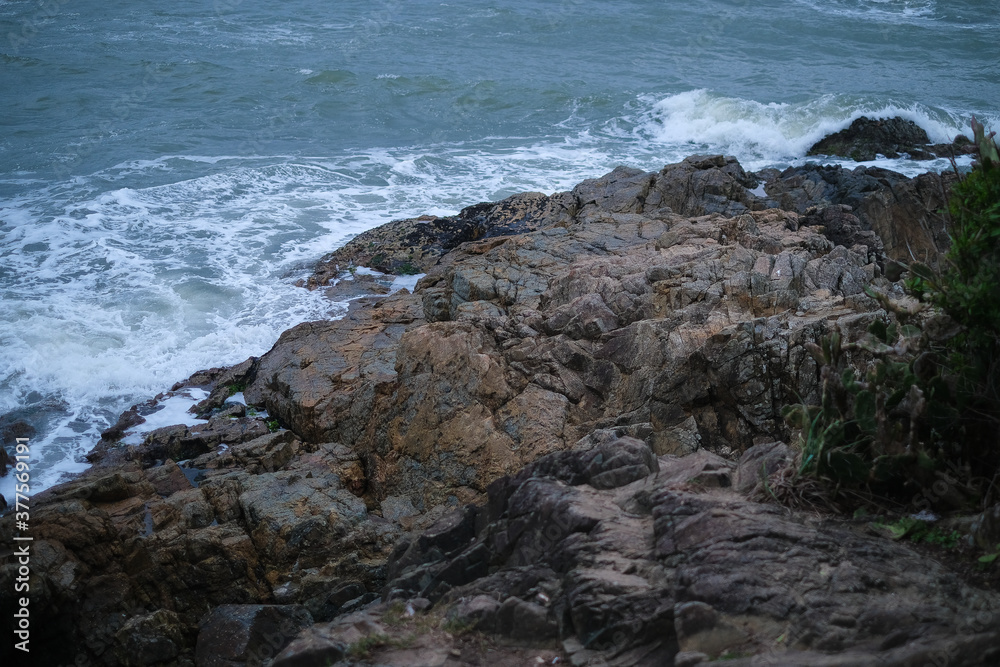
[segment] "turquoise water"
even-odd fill
[[[900,115],[915,120],[938,142],[965,130],[971,113],[1000,127],[1000,11],[996,2],[896,0],[645,2],[338,2],[215,0],[113,6],[92,0],[0,1],[0,413],[20,409],[40,430],[33,442],[37,489],[73,468],[120,409],[164,390],[196,369],[235,362],[267,350],[283,329],[305,320],[336,315],[343,307],[292,285],[316,259],[352,235],[393,218],[455,211],[469,204],[526,190],[557,191],[622,164],[653,169],[700,151],[733,153],[749,168],[800,164],[809,145],[861,115]],[[897,160],[881,163],[910,174],[948,166]]]

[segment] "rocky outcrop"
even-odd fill
[[[818,651],[911,651],[924,640],[819,618],[826,606],[845,616],[857,611],[864,592],[848,567],[883,573],[887,561],[905,563],[905,574],[889,576],[885,590],[904,600],[901,622],[916,618],[928,643],[958,626],[959,608],[943,603],[947,593],[969,603],[971,594],[924,558],[869,536],[746,501],[729,487],[752,493],[763,472],[780,472],[790,459],[781,407],[816,395],[818,371],[806,345],[835,330],[850,342],[887,315],[864,288],[894,289],[882,267],[918,234],[896,226],[934,190],[889,172],[810,167],[748,175],[732,157],[696,156],[654,173],[622,168],[553,196],[530,194],[465,209],[458,217],[403,221],[356,238],[320,269],[311,283],[322,286],[351,264],[378,264],[379,269],[425,272],[415,291],[354,300],[341,320],[305,323],[285,332],[268,353],[228,369],[210,369],[183,382],[210,392],[195,409],[208,423],[153,430],[141,445],[124,445],[120,438],[151,406],[138,406],[105,434],[88,473],[33,499],[32,613],[37,616],[38,664],[128,664],[138,655],[146,664],[250,664],[264,654],[287,666],[359,659],[367,645],[394,650],[390,664],[475,664],[489,653],[462,640],[455,618],[472,618],[481,631],[523,644],[508,664],[569,653],[579,662],[607,659],[683,664],[781,642],[817,661]],[[9,618],[16,567],[9,558],[0,569],[0,610]],[[422,622],[428,641],[404,646],[380,637]],[[225,401],[237,386],[269,421]],[[777,568],[773,585],[754,578],[750,563]],[[0,544],[11,544],[15,526],[10,515],[0,518]],[[741,455],[754,467],[733,472]],[[987,636],[975,629],[969,647]],[[723,570],[697,569],[718,560]]]
[[[423,273],[437,262],[442,255],[463,243],[499,236],[523,233],[538,228],[538,222],[559,215],[559,202],[540,193],[522,193],[498,202],[482,203],[464,209],[455,217],[422,216],[417,218],[392,222],[362,233],[346,245],[323,258],[305,285],[312,289],[325,285],[350,267],[365,266],[389,274]]]
[[[421,281],[416,294],[400,293],[354,308],[342,321],[305,324],[289,331],[258,362],[246,390],[247,399],[262,406],[305,441],[339,441],[360,453],[370,494],[375,498],[405,495],[419,511],[454,498],[462,503],[478,500],[489,482],[549,452],[570,448],[582,439],[630,435],[644,440],[658,454],[691,452],[705,446],[719,452],[738,452],[783,430],[780,407],[815,390],[815,366],[802,344],[837,328],[853,338],[882,313],[862,289],[881,280],[879,240],[841,207],[804,214],[767,208],[767,202],[747,190],[758,183],[731,159],[694,157],[654,175],[621,168],[540,205],[553,216],[533,219],[538,230],[466,244],[443,256]],[[853,244],[835,247],[830,236]]]
[[[958,135],[952,144],[931,144],[926,132],[912,121],[897,117],[892,118],[872,119],[863,116],[854,120],[849,127],[826,137],[815,144],[807,151],[807,155],[823,155],[848,157],[856,161],[873,161],[880,155],[890,158],[899,158],[901,153],[907,153],[911,159],[921,160],[975,153],[975,149],[971,141],[963,135]]]
[[[31,567],[32,658],[40,665],[69,664],[79,659],[98,660],[98,664],[175,664],[191,657],[200,633],[220,633],[219,605],[298,604],[296,632],[287,631],[286,644],[297,631],[303,614],[318,620],[326,620],[351,601],[382,585],[381,564],[403,532],[401,524],[371,517],[357,494],[362,473],[357,455],[339,444],[304,443],[287,431],[264,433],[223,416],[184,436],[188,454],[201,453],[181,466],[171,459],[152,461],[149,452],[166,452],[177,440],[175,427],[152,432],[143,446],[123,446],[117,457],[107,457],[78,479],[33,497],[31,520],[32,552]],[[283,624],[288,609],[282,606],[268,622],[256,612],[246,624],[252,637],[234,640],[232,650],[215,647],[197,664],[249,664],[257,640]],[[16,564],[5,563],[0,571],[3,591],[13,591]],[[0,519],[0,541],[13,545],[13,515]],[[13,600],[3,596],[5,614]],[[227,433],[226,442],[218,442],[219,433]],[[272,657],[283,645],[270,648]]]
[[[491,485],[484,510],[470,509],[422,537],[397,547],[388,569],[394,574],[385,591],[388,598],[426,597],[482,629],[541,646],[551,637],[558,637],[575,665],[695,665],[723,659],[734,665],[895,665],[930,664],[944,656],[949,664],[991,665],[1000,660],[1000,596],[970,588],[951,572],[901,544],[886,540],[864,523],[827,519],[751,502],[733,490],[735,479],[756,475],[756,453],[741,467],[704,450],[687,457],[661,456],[657,462],[642,442],[626,438],[597,451],[553,454]],[[471,523],[481,526],[471,540],[466,539]],[[629,451],[618,463],[607,454]],[[628,474],[607,478],[609,472],[628,470]],[[640,476],[633,460],[648,473]]]
[[[798,213],[821,224],[834,223],[828,229],[836,243],[858,241],[870,249],[878,250],[869,236],[861,240],[853,231],[845,237],[842,231],[844,223],[829,221],[833,212],[827,211],[817,217],[810,209],[816,207],[817,211],[834,205],[858,221],[846,224],[849,229],[858,228],[863,232],[874,232],[888,258],[907,265],[914,260],[936,265],[950,243],[942,210],[947,208],[946,192],[957,177],[951,173],[926,173],[912,179],[891,171],[876,167],[858,167],[851,171],[839,166],[808,165],[801,167],[792,167],[778,174],[771,174],[764,186],[770,205]]]

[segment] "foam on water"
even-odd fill
[[[883,118],[900,117],[913,121],[926,130],[932,143],[948,143],[958,134],[968,134],[968,118],[948,111],[917,104],[902,105],[889,100],[860,99],[844,95],[828,95],[798,103],[766,103],[722,95],[701,88],[658,99],[644,96],[642,100],[646,108],[632,119],[632,136],[641,138],[672,151],[672,156],[700,152],[721,152],[738,157],[745,168],[756,169],[768,166],[785,166],[804,162],[807,150],[822,138],[847,127],[858,117]],[[948,168],[948,161],[915,161],[904,159],[880,160],[878,165],[912,175],[926,171]],[[852,161],[831,161],[853,167],[859,164]]]
[[[188,388],[174,393],[158,401],[155,411],[147,413],[141,413],[146,421],[128,430],[123,442],[130,445],[140,445],[147,433],[160,428],[182,424],[188,426],[207,423],[207,420],[194,418],[188,409],[208,396],[208,392],[195,388]]]

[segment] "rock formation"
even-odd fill
[[[807,151],[807,155],[824,155],[848,157],[856,161],[873,161],[880,155],[889,158],[898,158],[902,152],[915,160],[925,160],[940,157],[948,158],[976,152],[972,142],[963,135],[958,135],[951,144],[931,144],[925,131],[912,121],[900,117],[877,119],[870,119],[863,116],[854,120],[849,127],[826,137],[815,144]]]
[[[805,345],[834,330],[850,341],[887,314],[864,289],[899,290],[885,274],[915,250],[936,256],[940,221],[927,211],[948,182],[936,175],[910,179],[883,170],[806,167],[754,175],[731,158],[698,155],[654,173],[622,168],[553,196],[529,194],[466,209],[456,217],[400,221],[357,237],[320,266],[308,285],[326,288],[354,265],[425,273],[414,291],[356,299],[341,320],[305,323],[286,331],[268,353],[228,369],[211,369],[181,383],[211,391],[198,407],[209,423],[158,429],[137,447],[120,443],[139,411],[107,431],[87,474],[34,498],[32,600],[39,664],[89,664],[307,665],[362,661],[371,648],[381,664],[517,664],[568,656],[577,664],[688,664],[723,657],[773,654],[774,665],[910,664],[948,649],[962,665],[992,664],[999,606],[995,594],[970,588],[927,557],[848,522],[762,504],[757,470],[780,471],[790,458],[781,408],[817,391],[817,368]],[[10,617],[15,569],[9,560],[0,569],[0,611]],[[269,423],[225,402],[232,385],[242,385],[248,402],[267,411]],[[0,518],[0,544],[12,544],[15,525],[10,515]],[[470,628],[480,637],[499,636],[492,653],[462,633]]]

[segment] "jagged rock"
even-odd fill
[[[464,209],[456,216],[443,217],[431,216],[395,221],[363,233],[321,260],[315,271],[306,284],[311,288],[329,284],[331,279],[340,277],[349,267],[364,266],[389,274],[425,273],[445,253],[463,243],[492,237],[523,233],[537,228],[536,219],[545,219],[561,213],[559,200],[537,193],[522,193],[498,202],[481,203]]]
[[[815,144],[807,151],[807,155],[828,155],[848,157],[856,161],[872,161],[880,154],[889,158],[899,158],[901,153],[908,153],[911,159],[922,160],[970,153],[971,142],[963,135],[959,135],[952,144],[930,144],[926,132],[912,121],[896,117],[892,118],[872,119],[863,116],[854,120],[849,127],[826,137]]]
[[[881,242],[888,257],[907,264],[915,259],[934,266],[949,244],[945,220],[939,212],[947,206],[946,191],[957,177],[951,173],[925,173],[911,179],[895,172],[875,167],[859,167],[849,171],[840,166],[823,166],[810,163],[801,167],[791,167],[766,182],[764,189],[774,204],[784,210],[805,214],[813,206],[823,208],[832,205],[847,205],[860,222],[862,231],[873,231]]]
[[[675,214],[687,217],[717,213],[728,217],[765,207],[758,197],[748,191],[757,187],[758,181],[756,177],[744,171],[741,165],[732,157],[716,156],[690,156],[680,163],[666,166],[657,176],[643,202],[644,210],[655,210],[667,207]]]
[[[274,657],[291,642],[302,629],[312,625],[313,620],[306,608],[295,605],[285,606],[275,605],[220,605],[207,614],[200,622],[195,654],[195,667],[236,667],[242,665],[259,665]]]
[[[805,664],[818,664],[820,649],[851,656],[871,648],[898,662],[919,654],[910,635],[892,638],[815,618],[820,608],[857,610],[861,593],[838,590],[824,573],[875,554],[879,576],[891,561],[903,568],[871,595],[898,594],[902,626],[917,618],[928,647],[953,628],[960,604],[994,605],[989,594],[980,600],[905,548],[748,503],[734,494],[788,458],[779,447],[751,449],[756,443],[787,439],[780,406],[816,397],[818,372],[806,345],[835,330],[852,342],[886,314],[863,288],[892,286],[882,275],[879,240],[890,258],[918,239],[915,225],[903,230],[904,217],[928,203],[946,179],[908,179],[877,170],[838,171],[811,166],[768,176],[765,190],[730,157],[702,156],[650,173],[623,168],[551,197],[529,194],[471,208],[418,231],[419,221],[404,221],[351,244],[339,257],[358,262],[385,243],[387,269],[402,269],[406,234],[423,234],[415,267],[427,273],[414,292],[355,300],[341,321],[305,323],[285,332],[269,353],[228,369],[208,369],[175,386],[206,388],[208,424],[154,430],[140,447],[103,441],[93,469],[32,499],[32,604],[40,664],[117,664],[132,649],[189,665],[200,618],[219,605],[301,604],[321,623],[302,632],[275,665],[342,659],[350,642],[392,629],[380,620],[389,607],[368,605],[381,589],[390,603],[424,597],[443,609],[463,598],[491,595],[497,608],[482,610],[482,626],[536,648],[559,639],[580,665],[612,655],[618,664],[667,664],[680,651],[689,662],[744,637],[756,651],[787,625]],[[385,648],[385,664],[440,664],[471,648],[437,627],[406,648]],[[272,433],[263,421],[216,412],[235,389],[243,388],[248,403],[262,406],[287,429]],[[0,565],[0,609],[8,609],[16,569]],[[966,657],[988,632],[959,630],[959,656]],[[14,520],[0,516],[0,543],[13,544]],[[921,600],[946,610],[926,621]],[[799,607],[782,617],[780,602],[791,597]],[[510,664],[525,664],[529,656],[510,649]],[[760,578],[767,567],[777,568],[772,585]],[[731,461],[751,450],[738,469]]]
[[[126,667],[144,667],[162,664],[173,664],[184,644],[182,625],[176,614],[168,610],[161,609],[152,613],[134,617],[128,620],[115,635],[115,650],[122,665]]]
[[[457,553],[425,551],[425,563],[411,563],[409,569],[453,574],[446,591],[423,584],[454,615],[469,613],[482,628],[513,638],[526,629],[507,618],[531,618],[539,641],[555,626],[575,664],[605,664],[625,654],[647,656],[647,662],[613,662],[609,664],[670,664],[680,653],[685,664],[743,655],[732,664],[752,665],[762,657],[781,665],[914,664],[945,652],[963,665],[992,665],[1000,656],[1000,595],[974,590],[927,556],[848,522],[823,521],[809,514],[751,502],[727,488],[693,484],[691,458],[660,457],[658,472],[618,489],[601,490],[549,475],[567,468],[585,468],[588,452],[576,452],[575,466],[554,453],[529,466],[516,477],[502,479],[490,487],[488,512],[474,540]],[[400,595],[417,582],[404,570],[386,589]],[[733,465],[705,452],[700,458],[703,471]],[[466,564],[482,559],[484,566],[470,570]]]
[[[40,640],[36,664],[66,664],[85,658],[96,664],[119,664],[128,655],[154,665],[154,659],[170,664],[192,658],[197,625],[207,606],[269,603],[275,589],[290,584],[294,592],[282,601],[289,603],[323,602],[346,579],[359,584],[352,599],[381,586],[381,564],[402,532],[398,525],[365,523],[365,505],[349,489],[362,475],[357,455],[334,443],[305,447],[285,431],[259,437],[229,450],[201,455],[201,480],[196,487],[172,459],[144,470],[137,461],[96,466],[80,477],[32,498],[32,615],[40,621],[31,638]],[[302,585],[299,579],[321,565],[325,568],[326,596],[321,586]],[[14,515],[0,518],[0,537],[13,545]],[[0,566],[0,582],[12,592],[17,564]],[[154,612],[136,613],[152,604]]]
[[[261,360],[246,399],[265,407],[305,441],[339,441],[359,451],[373,503],[390,496],[408,496],[417,510],[445,502],[452,495],[461,503],[476,501],[491,481],[548,452],[568,449],[597,428],[645,440],[657,454],[688,452],[706,446],[716,451],[742,452],[758,437],[781,432],[783,422],[777,407],[815,391],[814,365],[802,345],[836,328],[855,338],[880,311],[863,287],[880,281],[878,242],[839,206],[828,220],[819,212],[813,224],[801,224],[797,213],[764,209],[765,202],[747,190],[757,182],[729,157],[695,157],[656,174],[622,168],[548,200],[536,198],[535,231],[466,243],[441,256],[413,294],[395,294],[375,302],[357,303],[342,321],[303,324],[287,333]],[[691,218],[680,218],[671,210],[725,212]],[[853,243],[851,248],[835,247],[828,236]]]
[[[169,458],[176,460],[183,460],[193,458],[209,451],[221,444],[231,445],[246,442],[259,437],[266,436],[269,432],[268,426],[262,420],[246,417],[233,420],[226,415],[211,419],[208,423],[193,426],[177,425],[154,430],[147,434],[142,445],[138,447],[135,453],[145,465]]]

